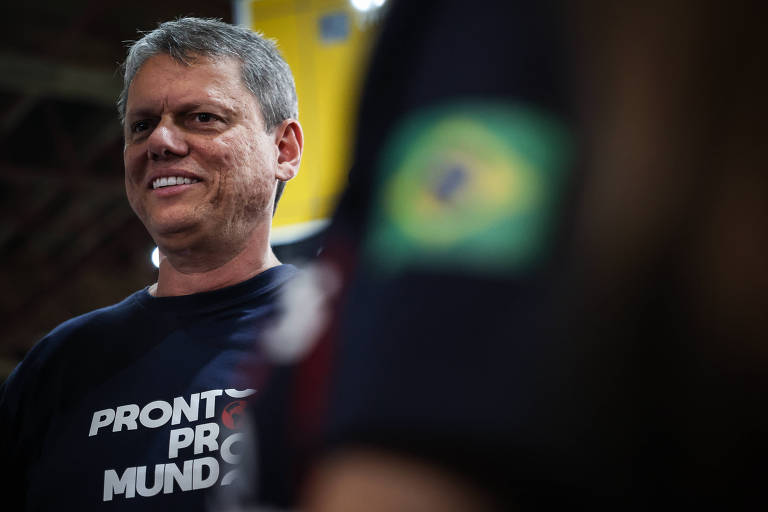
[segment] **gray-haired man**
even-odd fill
[[[297,270],[279,263],[269,245],[271,220],[281,185],[297,173],[303,146],[303,134],[297,119],[297,102],[291,73],[272,43],[245,29],[213,20],[186,18],[162,24],[132,46],[126,59],[124,89],[117,103],[125,134],[125,183],[128,201],[162,251],[158,282],[116,304],[65,322],[38,343],[0,389],[0,440],[4,465],[15,473],[3,482],[3,500],[15,510],[118,508],[195,510],[205,508],[204,494],[235,481],[242,438],[238,424],[253,389],[238,379],[239,369],[263,364],[254,345],[266,321],[275,313],[277,291]]]

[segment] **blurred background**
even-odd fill
[[[160,22],[186,15],[220,18],[264,31],[267,36],[276,38],[296,77],[302,122],[307,140],[300,176],[287,187],[276,218],[273,239],[278,255],[285,261],[302,261],[316,253],[319,235],[344,180],[349,158],[344,142],[349,136],[357,98],[355,92],[382,1],[316,0],[140,0],[107,2],[90,0],[3,2],[0,13],[5,26],[0,39],[0,380],[4,379],[29,348],[46,333],[63,321],[96,308],[111,304],[155,281],[155,268],[149,258],[155,246],[127,203],[123,189],[122,134],[114,105],[122,84],[118,66],[124,59],[126,42],[137,39],[137,30],[150,30]]]

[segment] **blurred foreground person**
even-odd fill
[[[131,45],[125,64],[124,88],[117,105],[124,128],[125,187],[129,202],[161,250],[158,282],[116,304],[64,322],[38,343],[5,382],[0,393],[0,440],[6,473],[2,483],[2,503],[5,510],[204,510],[210,492],[235,480],[242,436],[239,429],[248,396],[254,393],[237,377],[241,366],[262,364],[254,347],[266,322],[275,314],[277,293],[297,270],[279,263],[269,245],[271,221],[282,184],[297,174],[303,145],[292,73],[272,43],[249,30],[214,20],[184,18],[161,25]]]
[[[319,301],[328,311],[320,332],[292,374],[282,422],[273,417],[258,426],[262,448],[279,438],[313,461],[285,467],[295,485],[273,500],[312,511],[503,510],[605,505],[644,509],[666,505],[733,504],[764,495],[766,472],[768,325],[768,175],[760,153],[766,145],[766,105],[761,7],[755,3],[589,3],[481,2],[393,2],[371,65],[361,111],[354,167],[317,272],[341,291]]]

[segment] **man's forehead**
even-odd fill
[[[191,77],[207,77],[220,80],[224,78],[233,82],[237,81],[245,87],[242,77],[242,63],[234,57],[222,56],[190,55],[183,60],[178,59],[165,52],[148,57],[138,68],[131,82],[131,87],[139,79],[146,79],[149,75],[153,80],[159,75],[166,75],[166,78],[179,80]]]
[[[219,57],[197,56],[186,62],[179,61],[170,55],[162,53],[150,57],[139,67],[128,89],[127,102],[127,112],[131,111],[132,104],[167,100],[170,92],[173,96],[172,100],[184,102],[201,102],[207,100],[229,103],[234,105],[252,102],[260,110],[258,100],[248,88],[243,79],[241,62],[236,58],[225,56]]]

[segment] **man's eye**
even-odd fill
[[[133,133],[139,133],[148,130],[150,127],[150,122],[147,120],[142,120],[136,122],[132,124],[131,128]]]
[[[195,120],[202,123],[207,123],[212,121],[216,119],[214,115],[206,112],[200,112],[202,113],[198,113],[194,114]]]

